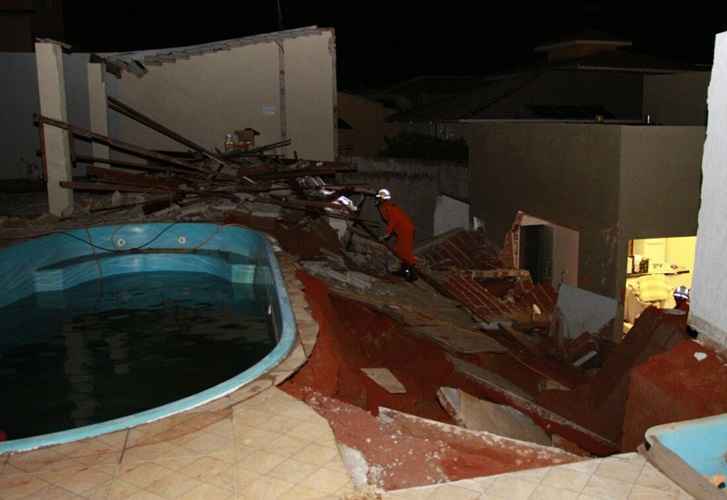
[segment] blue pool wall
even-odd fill
[[[708,477],[718,474],[727,475],[727,462],[725,458],[727,451],[727,414],[661,425],[650,428],[646,433],[647,442],[656,437],[666,447],[676,454],[686,463],[700,474]]]
[[[104,422],[39,436],[0,442],[0,453],[17,452],[84,439],[137,426],[191,409],[235,391],[266,373],[287,357],[295,343],[297,329],[281,271],[271,245],[264,234],[240,227],[202,223],[150,223],[105,226],[55,233],[0,250],[0,307],[34,294],[47,300],[62,294],[62,290],[90,281],[128,273],[157,271],[200,272],[214,275],[234,283],[251,284],[262,291],[267,300],[277,342],[273,350],[255,365],[226,381],[196,394],[146,411]],[[159,253],[137,253],[128,251],[144,245],[143,249]],[[193,250],[199,253],[185,253]]]

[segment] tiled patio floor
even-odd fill
[[[588,500],[685,500],[693,498],[657,470],[638,454],[631,453],[557,466],[460,481],[439,485],[387,492],[384,496],[385,500]]]
[[[86,441],[2,457],[0,468],[0,499],[7,500],[32,498],[47,499],[139,500],[144,499],[291,499],[338,498],[352,490],[352,484],[339,456],[334,437],[326,421],[304,403],[275,388],[270,388],[259,395],[230,407],[219,410],[184,414],[130,430]]]

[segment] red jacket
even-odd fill
[[[379,207],[383,219],[387,222],[386,233],[389,236],[392,232],[398,235],[413,233],[415,227],[411,219],[401,207],[390,201],[383,201]]]

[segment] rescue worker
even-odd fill
[[[393,251],[400,260],[401,264],[400,268],[395,274],[402,275],[407,281],[414,282],[417,278],[415,269],[416,259],[413,252],[415,227],[411,219],[401,207],[391,201],[391,192],[387,189],[380,189],[376,195],[378,208],[381,216],[387,224],[384,235],[379,238],[382,243],[394,235],[396,235],[396,243]]]
[[[689,288],[681,284],[674,292],[673,296],[676,304],[675,309],[681,310],[689,313],[689,298],[690,292]]]

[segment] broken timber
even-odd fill
[[[181,144],[186,146],[227,167],[228,162],[215,153],[198,144],[191,140],[186,138],[175,132],[149,117],[134,109],[130,106],[108,95],[109,107],[114,110],[152,129]]]
[[[151,159],[175,166],[168,168],[172,171],[183,173],[197,172],[198,173],[206,174],[209,173],[189,163],[158,152],[153,151],[121,141],[116,140],[80,127],[75,126],[63,121],[50,118],[40,115],[35,115],[38,122],[67,130],[76,136],[92,141],[99,142],[134,155]]]

